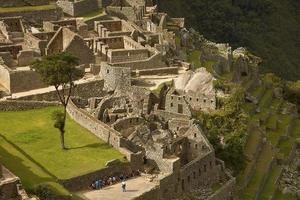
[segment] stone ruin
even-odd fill
[[[88,115],[108,129],[114,133],[113,139],[109,139],[114,147],[118,149],[127,149],[126,151],[141,155],[133,161],[131,156],[131,162],[134,162],[153,176],[153,181],[159,183],[157,187],[158,197],[152,199],[173,199],[187,192],[202,190],[201,197],[208,197],[214,193],[211,189],[212,185],[217,184],[221,182],[228,183],[226,189],[231,191],[235,181],[227,172],[223,162],[216,158],[213,148],[207,139],[204,131],[199,123],[191,118],[190,112],[198,107],[191,108],[193,104],[190,102],[182,105],[182,110],[189,110],[189,112],[179,112],[167,106],[161,106],[158,98],[150,91],[144,88],[132,84],[131,78],[130,68],[117,67],[107,64],[105,68],[101,68],[101,73],[104,80],[104,90],[108,91],[107,95],[101,96],[97,96],[87,99],[74,98],[73,102],[77,108],[69,107],[69,114],[80,124],[85,124],[84,126],[90,130],[94,130],[82,115]],[[169,92],[162,94],[161,98],[168,99]],[[223,198],[230,199],[232,193],[228,192]],[[104,132],[99,137],[103,139],[107,137]],[[181,95],[192,93],[182,91]],[[169,91],[176,91],[176,88],[170,88]],[[79,114],[81,111],[89,114]]]
[[[12,17],[0,18],[0,91],[6,95],[16,94],[26,92],[35,94],[35,90],[46,87],[41,81],[37,73],[30,68],[31,62],[44,56],[62,52],[70,52],[79,58],[81,67],[85,72],[85,77],[80,81],[99,80],[103,81],[103,92],[94,93],[88,97],[81,96],[73,97],[68,107],[68,112],[71,117],[80,124],[124,154],[133,165],[148,172],[157,186],[151,193],[151,199],[173,199],[186,193],[190,193],[199,196],[203,199],[231,199],[234,192],[235,179],[230,174],[221,160],[217,159],[213,148],[206,136],[206,132],[198,121],[192,118],[194,113],[200,111],[209,112],[216,109],[216,92],[213,87],[213,76],[203,68],[194,71],[188,69],[189,64],[176,58],[177,47],[175,34],[184,28],[184,18],[171,18],[166,13],[158,12],[157,7],[153,5],[151,1],[137,0],[127,0],[122,3],[118,1],[102,1],[106,6],[104,17],[94,19],[88,23],[81,18],[70,18],[55,20],[49,20],[39,24],[29,23],[21,17]],[[84,3],[91,2],[99,4],[96,0],[80,0],[76,1],[60,0],[58,3],[68,15],[76,16],[90,9],[83,7]],[[159,78],[166,74],[172,77],[171,85],[164,84],[158,95],[150,91],[147,80]],[[225,184],[216,192],[211,188],[216,184]],[[244,66],[241,70],[240,74],[248,72],[248,67]],[[248,62],[246,58],[239,63]],[[226,59],[230,58],[229,54],[225,54]],[[143,194],[140,198],[145,198],[147,194]],[[76,6],[83,10],[76,11]]]
[[[0,163],[0,200],[7,200],[11,199],[11,200],[15,199],[26,200],[35,200],[37,199],[33,198],[30,199],[27,195],[24,189],[22,189],[22,186],[20,182],[20,179],[13,174],[6,168]]]

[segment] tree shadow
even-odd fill
[[[82,145],[84,146],[70,147],[66,147],[66,150],[74,150],[78,149],[91,148],[96,148],[107,149],[111,148],[108,144],[102,143],[92,143],[94,144]]]
[[[27,166],[22,158],[19,157],[12,154],[5,149],[0,146],[0,156],[2,156],[2,158],[0,157],[1,163],[5,166],[12,172],[21,179],[22,183],[23,183],[25,188],[30,189],[35,185],[40,183],[47,182],[55,182],[55,178],[50,174],[42,168],[41,169],[38,165],[34,166],[36,164],[32,162],[31,166]],[[41,171],[45,173],[45,174],[41,176],[35,173],[33,169],[36,168]],[[29,160],[28,158],[28,162],[31,162],[30,158]],[[24,158],[25,157],[27,156],[23,154]],[[16,151],[18,151],[17,148]]]

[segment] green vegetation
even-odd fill
[[[272,169],[266,181],[266,183],[260,195],[259,199],[264,200],[269,200],[272,195],[276,190],[276,183],[275,185],[276,180],[279,176],[281,169],[281,167],[276,165],[272,168]]]
[[[199,113],[197,117],[205,127],[208,131],[208,138],[211,143],[214,147],[216,152],[217,157],[218,157],[225,161],[226,165],[232,169],[236,173],[242,170],[245,166],[246,158],[244,152],[244,148],[247,136],[246,133],[248,116],[246,114],[241,108],[241,107],[244,102],[244,92],[242,88],[237,85],[232,86],[232,90],[229,98],[223,99],[222,106],[224,108],[208,113]]]
[[[31,11],[46,10],[53,9],[57,7],[56,4],[49,4],[49,5],[33,6],[28,6],[14,7],[4,8],[0,7],[0,12],[14,12],[21,11],[19,12],[26,11]]]
[[[124,157],[120,153],[79,125],[67,117],[66,132],[67,150],[61,150],[59,143],[58,131],[52,126],[51,113],[57,110],[62,110],[62,107],[50,107],[42,109],[17,112],[0,112],[0,133],[7,139],[0,138],[1,145],[0,158],[1,162],[17,175],[20,177],[25,187],[30,188],[37,184],[47,182],[53,182],[57,178],[64,179],[83,174],[103,168],[107,160],[116,159],[121,159]]]
[[[267,74],[262,78],[263,82],[262,85],[252,89],[250,92],[253,96],[260,97],[257,106],[259,112],[250,115],[251,120],[248,127],[249,135],[245,148],[245,154],[247,155],[248,161],[245,169],[238,176],[237,180],[239,184],[244,184],[247,177],[254,173],[242,194],[242,199],[253,199],[256,191],[261,187],[258,199],[266,200],[270,198],[270,196],[275,195],[275,199],[295,199],[295,197],[287,195],[284,195],[279,191],[275,182],[279,175],[282,166],[280,165],[274,164],[269,174],[267,173],[272,160],[275,156],[280,159],[286,159],[289,155],[296,139],[300,137],[300,119],[295,120],[293,114],[284,114],[280,113],[281,109],[287,106],[289,107],[289,103],[281,99],[274,98],[272,94],[274,90],[270,89],[264,89],[267,84],[271,88],[282,88],[286,87],[286,82],[277,77],[272,74]],[[263,145],[261,152],[259,152],[257,160],[253,156],[257,151],[260,141],[262,142],[261,134],[265,134],[267,141]],[[280,138],[286,134],[289,126],[291,129],[289,137],[285,140],[280,140]],[[251,108],[251,102],[242,107],[248,112]],[[261,185],[264,179],[266,179],[265,185]]]
[[[245,189],[243,193],[242,198],[244,200],[253,199],[253,198],[256,193],[256,192],[260,186],[262,180],[264,176],[265,176],[272,159],[273,153],[270,145],[264,145],[260,154],[258,160],[256,164],[256,168],[255,172],[246,188]]]
[[[84,72],[76,66],[80,65],[79,64],[79,59],[68,53],[65,52],[56,54],[44,56],[41,60],[37,60],[33,62],[32,67],[41,77],[42,81],[49,86],[54,86],[59,100],[63,107],[63,111],[57,111],[53,113],[54,127],[58,129],[60,133],[60,140],[62,149],[65,149],[65,125],[67,113],[66,109],[71,96],[72,91],[75,86],[74,81],[82,77]]]
[[[159,3],[159,8],[174,17],[185,17],[187,26],[194,28],[210,40],[223,43],[228,41],[234,48],[241,46],[247,47],[253,53],[263,58],[261,70],[264,72],[273,72],[287,79],[295,80],[300,79],[300,69],[299,65],[300,61],[299,49],[300,39],[300,17],[299,13],[300,7],[300,1],[290,0],[246,0],[217,0],[213,1],[209,0],[161,0]]]
[[[103,14],[103,9],[101,9],[103,8],[96,10],[88,13],[80,17],[83,17],[85,21],[86,20],[91,19],[91,18],[99,16]]]
[[[193,51],[189,53],[188,53],[187,57],[187,61],[193,64],[195,68],[196,69],[201,67],[200,57],[201,55],[201,51],[199,50],[195,50]]]

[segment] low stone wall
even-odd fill
[[[43,21],[56,21],[62,18],[63,16],[62,10],[58,7],[54,7],[52,8],[37,10],[28,10],[16,11],[4,12],[0,12],[0,17],[10,17],[21,16],[26,20],[29,22],[33,23],[37,23],[42,24]]]
[[[153,69],[143,70],[133,71],[132,74],[135,75],[141,75],[139,76],[148,75],[156,75],[161,74],[159,75],[168,74],[178,74],[178,67],[166,67],[164,68]]]
[[[93,17],[84,21],[88,26],[89,31],[90,30],[94,28],[94,22],[96,21],[109,20],[113,19],[109,16],[107,15],[103,15],[99,16]]]
[[[49,0],[0,0],[0,3],[1,7],[11,7],[28,6],[32,6],[45,5],[49,4]]]
[[[94,80],[92,81],[91,81],[84,83],[77,84],[72,94],[72,96],[79,96],[85,99],[87,99],[96,96],[104,96],[105,92],[103,90],[104,84],[104,80]],[[46,101],[58,101],[58,99],[57,94],[55,90],[52,91],[44,93],[30,95],[18,98],[18,100],[27,100]]]
[[[143,161],[142,156],[143,158],[143,154],[140,152],[132,153],[134,152],[122,147],[126,147],[126,139],[122,137],[120,133],[112,128],[106,124],[95,118],[88,113],[86,111],[79,108],[70,100],[70,101],[67,108],[68,113],[72,119],[91,132],[96,136],[111,145],[116,149],[125,155],[128,160],[129,161],[130,161],[133,166],[139,166]]]
[[[75,177],[69,179],[59,180],[60,185],[61,184],[67,189],[71,191],[79,191],[88,189],[91,183],[96,180],[98,179],[102,179],[105,177],[113,176],[117,176],[117,177],[121,175],[130,174],[133,170],[137,170],[136,169],[132,167],[130,163],[121,163],[114,166],[107,167],[87,174]]]
[[[155,109],[154,113],[159,116],[161,116],[167,121],[168,121],[174,118],[183,119],[187,119],[191,118],[189,116],[177,113],[174,113],[163,110],[158,110],[160,109],[156,110]]]
[[[57,102],[50,102],[32,101],[20,101],[10,100],[6,100],[4,101],[0,101],[0,111],[21,111],[26,110],[37,109],[52,106],[56,106],[61,105]]]

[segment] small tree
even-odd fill
[[[44,83],[50,86],[54,86],[59,100],[63,106],[63,112],[58,112],[54,113],[53,118],[55,121],[54,127],[60,130],[61,138],[61,145],[62,149],[65,149],[64,138],[65,131],[66,111],[67,106],[74,87],[75,86],[74,81],[78,79],[83,76],[83,71],[78,68],[79,59],[68,53],[60,53],[58,54],[50,55],[44,57],[40,60],[35,61],[32,65],[32,67],[35,71],[39,73]]]

